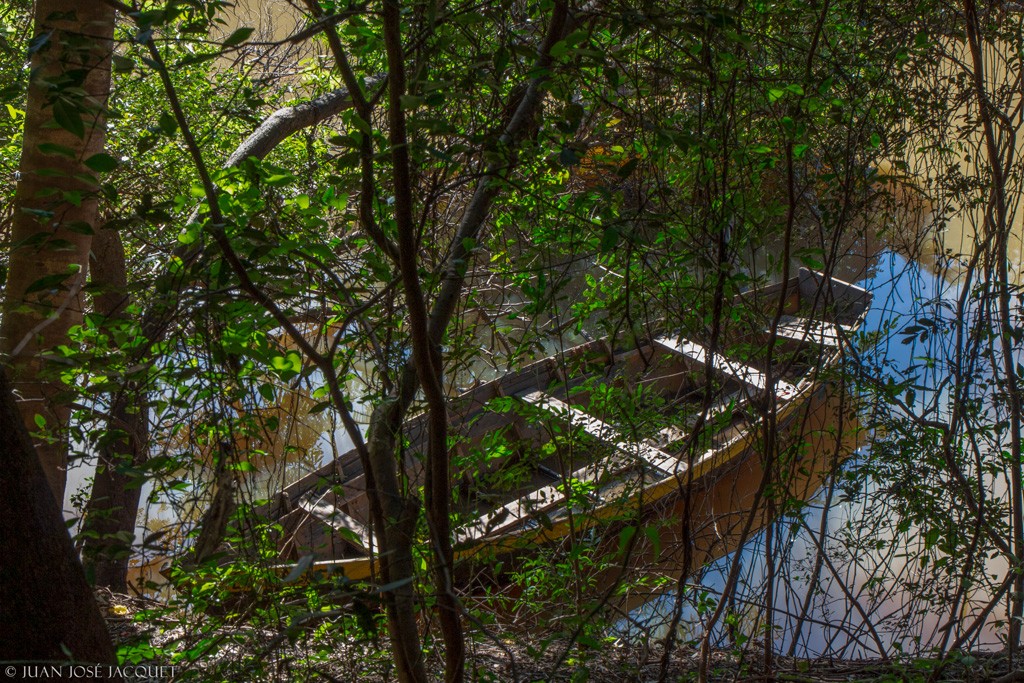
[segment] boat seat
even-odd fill
[[[621,440],[621,436],[612,426],[576,407],[543,392],[533,392],[520,397],[526,402],[565,419],[573,426],[579,426],[588,434],[602,442],[610,444],[619,452],[640,460],[653,470],[653,474],[661,478],[671,475],[680,464],[679,460],[648,443]]]
[[[298,506],[311,516],[330,526],[336,531],[347,530],[357,538],[352,538],[351,534],[344,534],[346,540],[357,544],[367,550],[371,545],[371,533],[368,527],[335,506],[326,500],[328,496],[333,496],[332,492],[328,491],[318,496],[314,493],[299,500]]]
[[[810,343],[820,346],[832,348],[839,348],[845,335],[852,331],[853,327],[818,320],[793,316],[783,316],[777,330],[777,336],[795,341]],[[770,329],[765,331],[770,333]]]
[[[767,387],[767,374],[755,368],[727,358],[720,354],[715,354],[715,360],[714,369],[726,375],[743,383],[759,392],[764,391]],[[656,345],[669,352],[679,354],[699,363],[706,364],[709,355],[707,349],[701,345],[684,339],[675,339],[666,337],[655,340]],[[796,395],[796,387],[783,379],[776,379],[774,391],[779,399],[787,399]]]
[[[456,542],[461,543],[482,538],[489,535],[500,534],[512,528],[531,515],[545,512],[566,501],[560,486],[547,485],[533,491],[479,517],[475,523],[466,529],[456,533]]]
[[[686,416],[683,427],[676,425],[670,425],[663,428],[659,431],[656,443],[660,448],[683,440],[690,435],[700,413],[699,409]],[[727,395],[717,402],[709,406],[705,418],[705,425],[714,425],[717,418],[728,411],[731,406],[735,406],[733,416],[742,415],[745,404],[745,398],[740,390]]]
[[[456,533],[456,543],[463,543],[505,533],[527,520],[533,515],[547,513],[564,505],[567,499],[562,482],[543,486],[517,498],[479,517],[474,524]],[[608,473],[606,460],[588,465],[573,472],[569,478],[581,482],[598,482]],[[628,479],[622,478],[618,480],[619,485],[631,480],[639,483],[644,480],[633,462],[633,475]],[[600,491],[592,491],[587,496],[597,505],[609,503],[602,496]],[[630,469],[628,465],[613,471],[617,476]]]
[[[581,426],[587,434],[614,446],[619,457],[607,458],[580,468],[569,475],[570,479],[587,483],[595,483],[637,469],[638,460],[658,478],[668,477],[681,461],[648,444],[620,441],[616,432],[610,425],[544,392],[531,392],[519,398],[567,421],[574,426]],[[564,504],[566,500],[563,483],[559,482],[540,487],[479,517],[473,525],[457,534],[457,542],[461,543],[503,533],[522,523],[532,515],[548,512]],[[591,492],[589,496],[596,504],[606,503],[599,492]],[[549,476],[561,476],[556,472],[548,471]],[[642,478],[637,471],[633,478]]]

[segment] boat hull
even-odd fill
[[[870,302],[870,296],[862,289],[806,271],[787,284],[786,314],[797,312],[801,300],[829,288],[830,306],[845,312],[834,323],[807,321],[797,343],[790,323],[774,316],[770,345],[789,343],[820,350],[807,372],[789,383],[767,370],[717,356],[698,344],[666,337],[635,341],[625,350],[614,351],[605,339],[571,349],[559,358],[548,358],[460,396],[452,402],[453,434],[460,435],[463,450],[477,446],[495,429],[526,429],[521,418],[497,415],[487,407],[498,399],[532,402],[568,424],[575,420],[593,438],[640,462],[634,488],[611,499],[580,507],[568,503],[570,489],[584,469],[567,474],[545,487],[566,500],[558,507],[528,491],[470,524],[456,540],[454,576],[464,587],[499,582],[498,575],[516,571],[518,560],[536,553],[539,548],[584,542],[604,556],[623,555],[597,579],[597,585],[610,587],[623,569],[673,577],[692,576],[699,567],[736,547],[786,508],[779,500],[803,500],[817,488],[849,449],[845,393],[828,373],[838,365]],[[570,395],[585,406],[588,397],[580,389],[584,378],[619,367],[619,384],[644,383],[663,391],[680,368],[697,375],[708,365],[730,382],[743,387],[742,398],[729,403],[725,410],[743,415],[710,439],[682,439],[682,447],[668,454],[646,442],[624,443],[606,424],[566,404]],[[283,521],[286,534],[282,545],[294,559],[316,555],[308,574],[337,573],[352,581],[372,580],[377,572],[373,552],[355,552],[351,538],[362,534],[362,548],[370,548],[374,539],[356,518],[368,516],[357,504],[360,480],[355,455],[350,453],[289,487],[263,514]],[[425,421],[418,417],[405,425],[411,452],[424,437]],[[295,507],[293,501],[323,490],[317,510]],[[780,298],[782,285],[773,285],[760,293],[769,303]],[[417,482],[419,462],[409,461],[410,478]],[[713,419],[706,399],[700,409],[709,421]],[[328,509],[330,526],[316,525]],[[641,591],[626,602],[644,601]],[[346,500],[344,511],[333,504],[336,500]],[[338,543],[339,528],[346,540]]]

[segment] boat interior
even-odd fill
[[[451,400],[453,489],[457,548],[537,530],[552,530],[571,516],[620,510],[626,501],[639,501],[659,483],[682,476],[695,463],[735,446],[768,409],[778,410],[799,398],[819,381],[818,372],[834,363],[860,322],[871,298],[864,290],[803,269],[784,286],[779,283],[735,298],[720,332],[719,352],[707,345],[671,334],[633,341],[618,349],[601,339],[536,362]],[[285,530],[282,556],[293,559],[311,553],[319,560],[365,557],[373,545],[364,476],[355,453],[349,453],[290,486],[278,497],[275,513]],[[421,416],[406,423],[406,477],[412,486],[422,481],[418,447],[425,439],[426,420]]]

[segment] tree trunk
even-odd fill
[[[66,477],[66,429],[70,411],[59,381],[46,376],[43,351],[66,341],[68,330],[81,321],[82,307],[80,293],[88,266],[88,256],[97,219],[98,182],[86,161],[104,149],[104,112],[110,84],[110,58],[115,20],[114,10],[104,3],[69,0],[36,0],[35,33],[38,46],[31,59],[33,75],[28,90],[23,146],[12,227],[12,240],[0,337],[0,353],[10,357],[12,380],[24,422],[34,432],[39,415],[50,438],[37,440],[36,451],[54,497],[62,504]]]
[[[443,360],[439,351],[462,287],[470,254],[466,244],[477,239],[499,189],[492,181],[514,165],[512,158],[489,164],[464,212],[447,261],[443,283],[429,312],[418,280],[410,162],[404,114],[401,103],[405,88],[400,29],[400,8],[397,0],[390,0],[384,4],[384,31],[389,63],[389,132],[394,166],[395,212],[398,234],[397,255],[412,328],[413,357],[403,368],[396,397],[377,407],[371,418],[369,451],[377,491],[367,491],[379,497],[385,518],[381,560],[385,583],[393,589],[384,592],[388,614],[388,626],[402,683],[425,680],[414,617],[411,584],[413,576],[412,539],[417,511],[410,497],[402,497],[394,469],[395,444],[418,383],[427,397],[430,422],[426,488],[428,521],[440,618],[445,649],[445,683],[460,683],[465,678],[465,647],[461,625],[461,608],[451,586],[452,549],[449,514],[450,487],[448,462],[446,405],[440,382]],[[534,78],[526,88],[502,134],[501,143],[512,145],[528,129],[542,98],[540,87],[547,74]],[[564,35],[568,17],[568,5],[556,1],[548,30],[538,50],[537,66],[550,67],[552,46]]]
[[[401,7],[398,0],[384,0],[383,31],[388,56],[389,88],[388,124],[392,158],[399,267],[409,316],[412,355],[420,385],[426,397],[429,424],[425,492],[427,518],[433,555],[438,619],[441,629],[445,652],[445,683],[463,683],[465,670],[465,646],[461,620],[461,608],[450,584],[453,559],[450,523],[450,489],[447,417],[446,405],[442,382],[442,359],[439,345],[430,344],[428,310],[419,277],[416,222],[414,216],[413,183],[405,114],[401,99],[406,96],[405,61],[401,35]]]
[[[148,412],[143,404],[144,393],[135,381],[128,379],[118,393],[112,395],[104,441],[99,444],[98,460],[91,493],[82,522],[83,559],[95,585],[106,587],[117,592],[127,592],[127,571],[132,549],[142,484],[129,471],[145,463],[149,437]],[[109,322],[115,324],[122,320],[129,301],[125,252],[119,234],[114,230],[101,230],[94,238],[91,271],[92,285],[100,287],[101,293],[94,298],[94,310]]]
[[[382,579],[387,589],[382,592],[388,617],[387,622],[398,679],[402,683],[426,683],[427,678],[415,614],[416,601],[413,551],[419,507],[418,500],[412,495],[403,495],[395,467],[395,453],[405,409],[400,399],[393,399],[384,402],[375,409],[371,417],[367,445],[372,477],[377,488],[375,493],[381,510],[382,543],[380,561]]]
[[[990,283],[997,294],[997,318],[1003,375],[1000,382],[1009,410],[1009,468],[1010,528],[1012,551],[1010,571],[1015,574],[1010,598],[1006,647],[1009,667],[1017,666],[1024,619],[1024,445],[1021,434],[1024,423],[1024,401],[1022,401],[1014,343],[1020,328],[1015,328],[1015,311],[1008,268],[1008,244],[1013,222],[1007,197],[1007,185],[1015,148],[1011,142],[1005,159],[1002,153],[997,127],[1011,119],[996,108],[986,87],[986,69],[979,16],[974,0],[963,0],[967,42],[970,50],[973,82],[991,175],[991,192],[983,226],[994,244],[992,269],[997,275],[995,282]],[[1016,133],[1013,129],[1003,130],[1003,135],[1012,141]]]
[[[70,660],[108,665],[117,664],[113,646],[63,520],[60,507],[49,492],[50,487],[34,451],[15,402],[5,368],[0,366],[0,491],[0,579],[0,661],[62,662]],[[104,675],[96,680],[108,680]]]
[[[220,455],[217,461],[213,486],[215,487],[214,496],[199,525],[199,533],[194,544],[192,557],[185,562],[193,567],[201,564],[211,557],[220,547],[228,528],[229,522],[237,507],[235,500],[236,490],[235,472],[229,467],[235,462],[232,445],[221,443]]]

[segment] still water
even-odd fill
[[[896,203],[868,234],[861,284],[875,295],[864,331],[880,333],[869,360],[875,378],[915,379],[903,406],[867,405],[864,422],[871,425],[871,411],[895,411],[941,422],[949,420],[955,394],[964,389],[982,406],[980,424],[1005,421],[1004,403],[997,395],[998,356],[988,360],[976,355],[986,349],[975,341],[987,337],[994,326],[992,314],[964,287],[986,286],[993,271],[970,265],[986,242],[985,213],[990,190],[989,165],[974,93],[951,90],[946,106],[931,127],[908,128],[902,153],[879,166]],[[951,644],[964,627],[980,617],[985,627],[965,646],[998,649],[1005,634],[1006,600],[999,603],[985,619],[982,610],[1009,569],[1005,556],[985,558],[961,605],[950,613],[955,582],[935,564],[942,561],[960,571],[969,558],[933,551],[926,541],[939,521],[917,518],[905,507],[904,487],[942,498],[949,478],[921,467],[921,477],[886,481],[851,479],[819,494],[800,522],[791,518],[776,524],[774,638],[778,651],[803,655],[867,656],[892,655]],[[708,598],[718,600],[734,560],[743,567],[733,604],[741,636],[761,638],[766,580],[765,535],[762,531],[738,551],[716,561],[678,601],[673,593],[641,609],[634,617],[657,628],[677,604],[683,605],[683,637],[701,633]],[[1019,160],[1024,153],[1020,54],[1012,45],[998,43],[984,45],[986,90],[1007,116],[996,140],[1004,154],[1016,152],[1007,188],[1009,225],[1007,264],[1011,289],[1022,283],[1022,216],[1019,210],[1024,188]],[[1007,500],[1009,474],[999,454],[1009,439],[1005,432],[976,443],[979,466],[965,468],[990,500]],[[971,58],[960,41],[945,44],[946,56],[916,73],[910,87],[932,94],[957,82]],[[870,442],[852,457],[846,469],[855,471],[882,456],[877,447],[887,436],[877,431],[874,451]],[[958,362],[974,362],[965,387],[950,383],[951,368]],[[924,319],[940,325],[927,337],[900,333]],[[1024,302],[1014,292],[1013,324],[1024,321]],[[719,623],[718,644],[728,644],[729,636]],[[949,488],[947,508],[961,503]],[[960,515],[965,531],[973,524],[970,515]],[[1013,360],[1018,365],[1024,357],[1018,344]],[[957,361],[958,351],[976,356]]]

